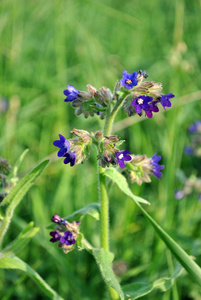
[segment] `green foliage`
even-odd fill
[[[183,269],[180,264],[177,264],[175,268],[174,273],[169,277],[164,277],[159,279],[152,283],[143,282],[137,282],[131,283],[123,287],[123,290],[126,296],[126,299],[128,299],[132,300],[140,298],[150,293],[155,289],[159,289],[159,290],[164,292],[171,288],[173,285],[176,278],[182,274]]]
[[[0,96],[9,99],[9,109],[4,113],[0,112],[0,153],[12,165],[26,148],[30,148],[17,176],[21,178],[39,161],[47,157],[51,159],[51,163],[38,182],[37,188],[32,188],[12,218],[13,226],[7,231],[4,242],[7,246],[31,220],[41,229],[31,241],[31,246],[24,247],[18,254],[20,258],[39,272],[42,277],[65,299],[87,300],[92,299],[96,300],[105,299],[104,286],[96,264],[91,256],[83,251],[69,253],[66,257],[60,250],[50,245],[48,232],[45,227],[54,213],[66,216],[90,204],[98,201],[96,193],[95,157],[81,166],[72,169],[57,162],[52,143],[59,133],[67,135],[74,127],[97,130],[101,127],[100,121],[95,119],[74,118],[72,108],[63,102],[62,93],[67,84],[72,84],[84,91],[86,82],[99,87],[104,85],[112,88],[116,79],[121,77],[122,70],[126,69],[130,72],[140,69],[146,69],[150,80],[163,82],[165,92],[172,92],[177,96],[170,110],[160,113],[151,120],[144,118],[127,118],[123,111],[119,116],[122,120],[116,123],[114,133],[126,138],[125,149],[131,149],[135,153],[146,153],[149,157],[156,152],[161,155],[165,166],[161,180],[153,179],[151,184],[145,184],[140,187],[135,185],[129,187],[133,193],[146,199],[152,204],[145,209],[191,255],[196,256],[196,262],[201,266],[200,205],[195,196],[177,202],[174,197],[174,191],[182,187],[176,176],[178,169],[185,169],[188,175],[193,170],[200,170],[200,161],[182,154],[188,138],[186,132],[187,127],[195,119],[200,119],[201,103],[199,68],[201,62],[200,43],[200,3],[196,1],[119,1],[46,1],[2,0],[0,4],[1,18],[0,23],[1,41],[0,75],[1,79]],[[112,252],[115,253],[114,265],[121,259],[127,267],[119,276],[123,285],[145,278],[147,282],[155,282],[156,279],[173,273],[174,258],[167,254],[166,247],[156,236],[152,227],[148,225],[138,208],[125,199],[118,187],[114,187],[111,194],[110,215],[111,232],[110,239]],[[38,288],[33,289],[33,282],[25,276],[18,277],[16,272],[0,269],[0,298],[31,299],[43,298],[43,294]],[[187,275],[180,280],[175,280],[172,290],[162,294],[154,291],[143,297],[147,300],[182,299],[200,299],[200,289]],[[98,222],[87,215],[82,220],[81,228],[89,241],[99,248],[97,233]],[[132,278],[128,280],[130,272]]]

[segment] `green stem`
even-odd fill
[[[109,204],[106,186],[106,176],[104,176],[104,167],[103,169],[100,165],[99,167],[99,195],[101,207],[100,216],[100,233],[101,249],[102,247],[105,251],[109,251]]]
[[[112,128],[116,115],[122,104],[125,99],[128,95],[126,95],[126,96],[119,99],[114,106],[112,111],[110,115],[110,111],[109,113],[109,117],[107,114],[106,117],[105,124],[104,128],[103,135],[106,135],[107,136],[111,134]]]
[[[100,212],[100,238],[101,248],[105,250],[105,251],[109,251],[109,202],[106,184],[106,176],[104,176],[104,171],[105,169],[98,165],[98,181],[99,199],[101,207]],[[109,136],[111,133],[115,117],[125,98],[120,98],[116,103],[113,108],[112,113],[111,110],[110,103],[109,105],[106,114],[105,122],[103,131],[103,135]],[[109,293],[112,300],[115,300],[119,298],[116,291],[112,288],[108,286]]]

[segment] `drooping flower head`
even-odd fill
[[[124,151],[116,152],[117,165],[119,164],[120,168],[124,168],[125,166],[125,161],[129,161],[133,158],[128,154],[132,152],[128,150],[126,150]]]
[[[59,241],[61,236],[59,232],[56,230],[51,232],[50,231],[50,235],[53,237],[50,239],[50,242],[54,243],[55,242]]]
[[[76,90],[72,85],[67,85],[67,89],[63,91],[63,92],[66,97],[64,101],[66,102],[70,102],[74,100],[79,97],[78,92],[77,88]]]
[[[128,89],[131,89],[138,84],[137,75],[138,75],[137,72],[134,72],[130,74],[125,70],[124,70],[122,75],[123,77],[120,81],[121,85]]]
[[[75,244],[75,239],[73,238],[73,234],[69,231],[65,231],[64,234],[65,235],[60,237],[60,241],[61,243],[66,245],[68,246],[74,244]]]
[[[165,110],[166,110],[165,107],[171,107],[171,103],[169,99],[173,98],[176,96],[171,93],[168,94],[164,95],[163,94],[159,100],[164,109]]]
[[[75,152],[67,152],[69,153],[65,153],[64,158],[65,156],[64,162],[63,160],[64,164],[66,164],[70,163],[70,165],[71,167],[75,165],[76,161],[76,156]]]
[[[60,140],[57,140],[53,142],[53,145],[60,148],[60,149],[57,154],[58,158],[59,157],[65,156],[63,155],[68,152],[70,148],[70,144],[68,140],[65,139],[65,137],[59,134]]]
[[[156,178],[160,178],[162,176],[162,172],[161,174],[160,170],[164,169],[164,165],[160,165],[157,163],[161,160],[161,156],[160,156],[155,153],[152,157],[151,160],[152,170],[153,174]]]

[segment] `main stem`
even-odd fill
[[[102,247],[105,251],[109,251],[109,204],[106,186],[106,177],[104,174],[104,167],[103,169],[100,165],[99,168],[99,181],[100,201],[101,206],[100,217],[100,235],[101,249]]]
[[[104,175],[104,171],[105,169],[98,165],[98,182],[99,196],[100,206],[101,204],[100,211],[100,238],[101,248],[105,250],[105,251],[109,251],[109,202],[106,185],[106,176]],[[108,109],[106,115],[103,133],[104,136],[109,136],[111,133],[115,117],[125,98],[120,98],[116,103],[113,108],[112,113],[111,110],[110,105],[109,103]],[[116,291],[113,288],[109,287],[109,292],[111,299],[115,300],[119,298]]]

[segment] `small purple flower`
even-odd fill
[[[169,99],[173,98],[174,97],[176,96],[171,93],[170,93],[166,95],[162,95],[162,96],[159,100],[164,109],[165,110],[166,110],[165,107],[171,107],[171,103]]]
[[[184,194],[183,190],[176,190],[175,193],[175,197],[177,200],[181,200],[184,196]]]
[[[53,220],[51,221],[60,225],[66,225],[66,221],[63,219],[57,214],[55,214],[52,218],[51,220]]]
[[[79,97],[78,92],[77,88],[76,90],[72,85],[67,85],[67,89],[63,91],[64,95],[67,96],[65,100],[63,101],[68,102],[69,102],[74,100]]]
[[[60,149],[57,154],[58,158],[59,157],[65,156],[63,155],[68,152],[70,148],[70,144],[68,140],[65,139],[65,137],[59,134],[60,140],[57,140],[53,142],[53,145],[60,148]]]
[[[132,101],[132,106],[134,106],[136,110],[137,113],[140,114],[142,113],[142,110],[144,110],[147,117],[152,118],[152,111],[159,111],[156,109],[158,109],[154,102],[153,103],[149,103],[153,100],[153,98],[149,96],[145,96],[143,95],[136,98]]]
[[[128,150],[127,150],[124,151],[116,152],[117,165],[119,164],[120,168],[124,168],[125,166],[124,160],[125,161],[129,161],[133,158],[128,154],[132,152]]]
[[[52,217],[51,221],[52,219],[52,222],[56,223],[60,223],[61,219],[61,217],[57,214],[56,214]]]
[[[69,245],[75,244],[75,239],[73,238],[73,234],[69,231],[65,231],[64,234],[65,235],[60,237],[60,241],[62,244]]]
[[[55,230],[55,231],[50,232],[50,234],[52,237],[50,240],[50,242],[54,242],[52,243],[59,241],[61,237],[60,233],[59,232]]]
[[[188,146],[187,145],[184,149],[185,154],[189,155],[193,155],[193,151],[194,152],[192,148],[193,147]]]
[[[199,121],[194,121],[194,123],[189,126],[188,130],[190,134],[192,133],[196,133],[197,131],[201,131],[201,121],[197,120]]]
[[[201,201],[201,193],[199,193],[198,200],[200,203]]]
[[[153,169],[152,170],[153,174],[156,178],[160,178],[162,175],[163,174],[159,171],[162,170],[164,167],[164,165],[160,165],[157,163],[161,160],[161,156],[158,155],[157,157],[156,153],[152,156],[151,160],[151,164]]]
[[[64,162],[63,160],[64,164],[66,164],[70,163],[70,165],[71,167],[75,165],[76,160],[76,156],[75,152],[68,152],[70,153],[65,153],[64,158],[65,156]]]
[[[137,72],[134,72],[130,74],[125,70],[124,70],[122,75],[123,77],[120,81],[121,85],[127,88],[127,89],[131,89],[138,84],[137,75],[138,75]]]

